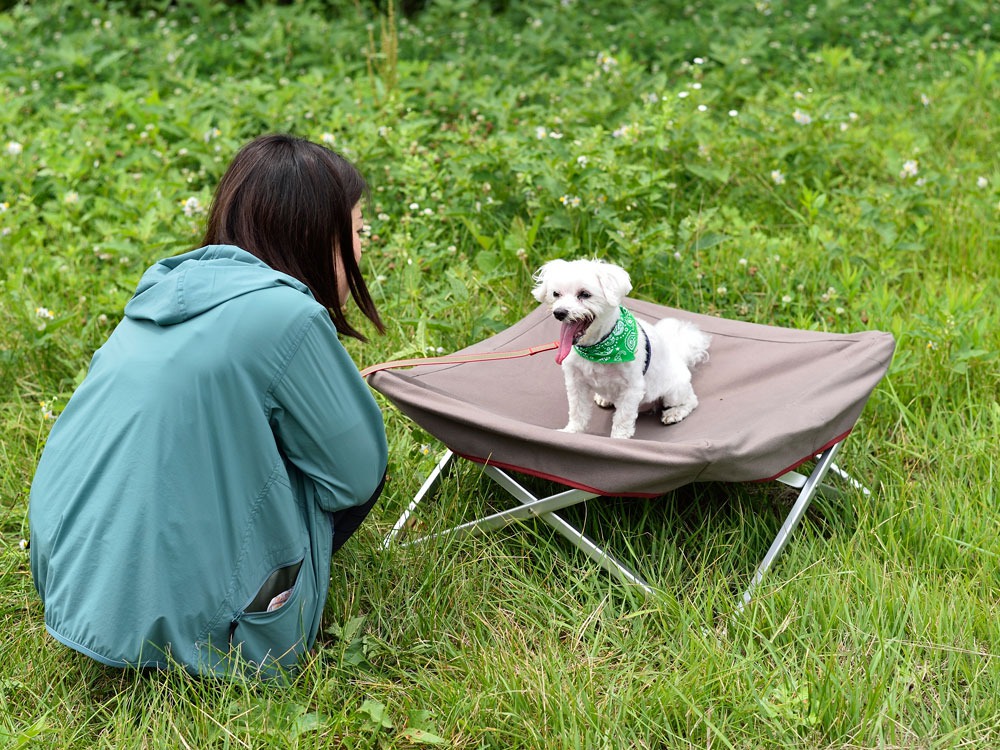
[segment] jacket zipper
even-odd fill
[[[240,621],[246,614],[246,610],[258,595],[255,593],[247,600],[234,615],[229,625],[228,642],[230,649],[232,648],[233,640],[234,635]],[[299,562],[304,563],[306,554],[308,554],[308,548],[301,557],[289,563],[281,564],[272,568],[264,578],[265,583],[275,572],[281,569],[295,564]],[[292,591],[298,588],[300,581],[297,575]],[[302,573],[300,568],[299,574]]]

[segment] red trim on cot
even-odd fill
[[[833,446],[843,441],[849,435],[853,428],[853,426],[841,435],[833,439],[817,450],[778,473],[770,477],[752,481],[761,482],[773,481],[787,473],[793,471],[808,461],[813,460],[817,454],[824,452]]]
[[[611,493],[554,475],[514,465],[496,461],[490,458],[483,458],[451,449],[453,453],[463,458],[482,465],[491,465],[505,470],[512,471],[559,484],[575,489],[605,497],[624,497],[650,499],[663,496],[664,492],[652,493],[626,492]],[[760,483],[772,481],[814,459],[817,454],[822,453],[843,440],[850,434],[851,428],[841,435],[833,439],[815,451],[781,471],[770,477],[754,480],[745,480],[751,483]]]
[[[610,497],[632,497],[649,499],[661,496],[664,493],[611,493],[554,475],[514,465],[496,461],[491,458],[483,458],[463,453],[452,449],[453,453],[473,462],[485,465],[491,465],[504,470],[513,471],[566,486],[570,488],[592,493],[599,496]]]

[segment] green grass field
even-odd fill
[[[17,3],[0,13],[0,740],[4,747],[664,748],[984,748],[1000,746],[1000,468],[1000,306],[1000,51],[997,0],[945,0],[908,3],[564,0],[559,3],[440,1],[404,15],[353,2],[224,5],[207,2],[75,3]],[[332,144],[361,165],[372,186],[365,268],[389,333],[349,347],[359,365],[458,349],[512,323],[533,307],[530,274],[548,258],[597,255],[629,268],[639,297],[699,312],[770,324],[844,332],[880,328],[897,337],[897,355],[840,456],[840,463],[873,490],[817,501],[745,613],[732,608],[787,512],[788,494],[766,486],[695,485],[654,501],[607,500],[567,514],[668,593],[649,601],[623,588],[544,526],[530,524],[470,540],[385,552],[379,542],[435,463],[441,445],[386,404],[391,483],[372,519],[334,560],[332,585],[319,645],[291,686],[198,681],[180,673],[137,674],[103,668],[48,638],[24,548],[30,480],[48,432],[149,263],[195,245],[216,180],[241,143],[270,131],[287,131]],[[429,515],[449,524],[503,500],[471,467],[445,485]]]

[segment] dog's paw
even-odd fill
[[[594,399],[595,403],[600,407],[605,409],[614,407],[614,403],[611,401],[602,397],[602,396],[595,394]]]
[[[693,411],[693,407],[684,404],[663,409],[661,416],[661,422],[665,425],[669,425],[678,423],[688,416]]]
[[[559,429],[558,431],[566,433],[575,434],[579,433],[584,432],[583,428],[577,425],[569,424],[564,427]]]
[[[630,438],[634,435],[636,428],[636,422],[634,418],[630,420],[622,418],[613,420],[610,433],[610,437],[617,439],[626,439]]]

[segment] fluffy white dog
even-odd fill
[[[590,420],[593,404],[616,409],[612,422],[611,438],[631,438],[639,412],[654,408],[660,410],[662,423],[667,425],[680,422],[696,408],[698,401],[691,384],[691,368],[708,358],[710,337],[691,323],[667,317],[650,326],[636,318],[620,304],[632,288],[629,274],[621,267],[598,260],[553,260],[542,266],[535,275],[534,298],[548,306],[556,320],[562,324],[556,361],[562,365],[569,404],[569,420],[563,432],[584,432]]]

